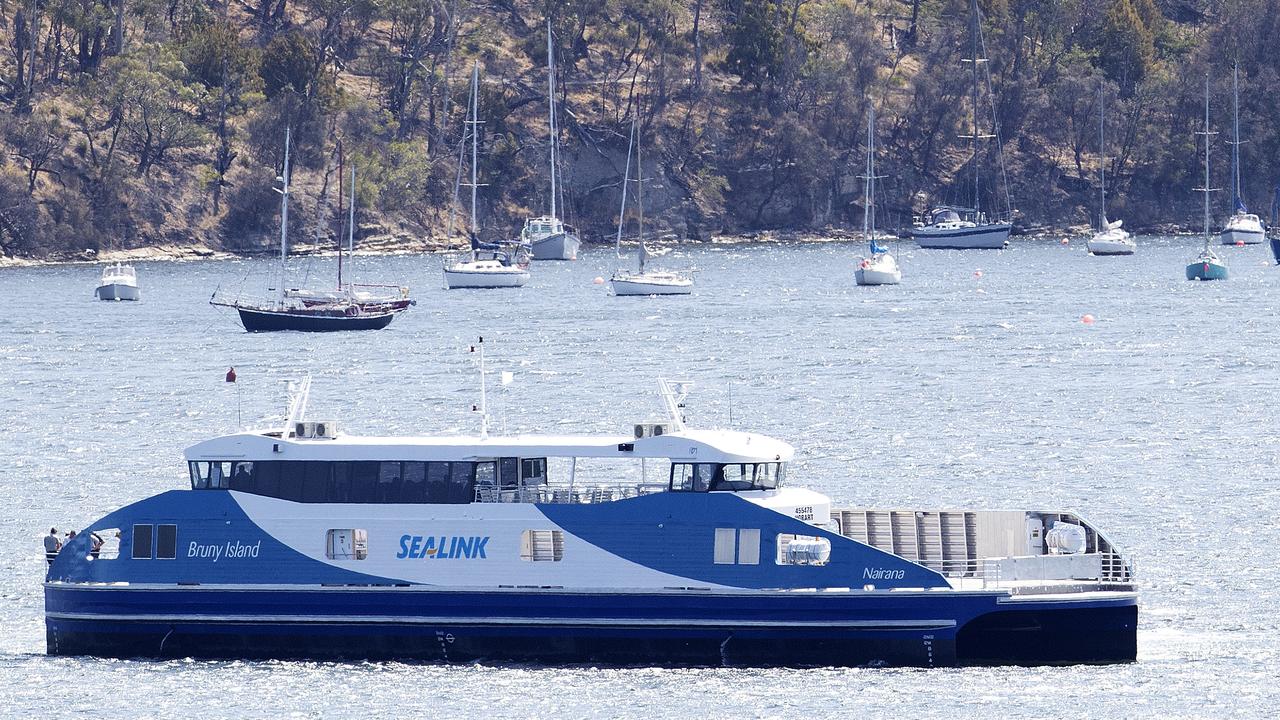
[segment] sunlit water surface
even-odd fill
[[[409,283],[419,304],[382,332],[323,335],[244,333],[232,315],[206,304],[215,287],[260,291],[272,267],[269,261],[140,264],[142,303],[93,302],[98,267],[77,266],[0,270],[0,294],[10,305],[0,317],[0,498],[0,717],[346,717],[423,716],[592,717],[770,716],[785,717],[1201,717],[1269,715],[1280,697],[1275,678],[1280,645],[1275,406],[1280,399],[1280,273],[1262,246],[1224,249],[1233,277],[1224,283],[1187,283],[1182,267],[1195,253],[1192,240],[1144,238],[1133,258],[1092,258],[1079,244],[1022,241],[1006,252],[927,252],[896,245],[905,276],[898,287],[857,288],[852,279],[858,247],[843,243],[704,247],[679,251],[659,262],[698,268],[696,293],[686,298],[615,298],[592,280],[622,265],[611,250],[588,250],[579,262],[538,264],[527,288],[503,291],[444,291],[439,256],[358,258],[359,277]],[[1068,508],[1081,511],[1136,558],[1142,588],[1138,663],[1108,667],[869,670],[616,669],[269,662],[120,661],[44,657],[40,539],[49,526],[80,528],[122,504],[186,484],[182,448],[243,423],[280,422],[287,378],[313,375],[312,417],[336,418],[356,433],[447,433],[477,430],[478,377],[465,347],[484,335],[493,371],[513,371],[514,383],[490,392],[495,426],[512,431],[616,432],[659,414],[654,378],[677,375],[697,382],[689,407],[692,422],[754,430],[788,439],[798,450],[789,480],[830,494],[839,506]],[[333,259],[297,260],[293,275],[328,283]],[[229,365],[240,374],[236,386],[222,381]]]

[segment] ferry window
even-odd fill
[[[548,561],[557,562],[563,559],[563,530],[526,530],[522,532],[521,543],[521,560],[535,562]]]
[[[426,490],[426,464],[422,462],[402,462],[402,478],[403,482],[400,502],[407,503],[423,503],[427,501]]]
[[[223,482],[219,487],[223,489],[229,488],[239,490],[254,487],[254,462],[237,462],[233,464],[231,475],[223,478]]]
[[[211,463],[211,470],[209,484],[210,488],[226,488],[232,473],[232,463],[229,461]]]
[[[760,547],[760,539],[761,533],[760,529],[739,529],[738,534],[738,542],[737,563],[747,565],[759,565]]]
[[[303,502],[328,502],[330,468],[331,462],[307,461],[304,464],[304,477],[301,497],[291,499],[298,499]]]
[[[717,474],[717,465],[706,463],[700,463],[695,466],[693,481],[693,490],[696,492],[707,492],[712,486]]]
[[[156,527],[156,557],[159,559],[175,559],[177,551],[177,540],[176,525],[170,524],[161,524]]]
[[[380,463],[375,462],[351,462],[351,486],[350,503],[375,503],[375,486],[378,480]]]
[[[252,478],[251,489],[246,487],[246,491],[270,497],[278,496],[280,484],[281,462],[271,461],[258,463]]]
[[[464,462],[455,462],[450,464],[450,484],[447,502],[456,504],[469,503],[474,500],[474,492],[476,469],[474,463]]]
[[[831,551],[830,540],[821,537],[787,534],[778,534],[777,539],[777,551],[776,564],[781,565],[825,565],[829,562]]]
[[[732,528],[715,528],[713,559],[714,564],[733,564],[735,561],[735,552],[736,530]]]
[[[279,488],[275,497],[296,501],[301,497],[305,473],[305,463],[300,461],[288,461],[282,463]]]
[[[518,471],[519,467],[519,458],[501,458],[499,462],[499,479],[502,489],[516,489],[519,485]]]
[[[380,463],[375,502],[382,503],[398,503],[401,492],[401,463],[397,461],[384,461]]]
[[[443,503],[448,502],[449,492],[449,462],[430,462],[426,464],[427,469],[426,482],[426,502],[435,503]]]
[[[521,477],[524,485],[545,484],[547,480],[546,465],[547,462],[545,458],[535,458],[521,460]]]
[[[326,557],[330,559],[355,560],[362,560],[367,558],[367,531],[363,529],[329,529],[326,534]]]
[[[682,463],[673,463],[671,469],[671,475],[670,490],[675,491],[693,491],[693,465]]]
[[[718,491],[736,491],[749,490],[753,487],[749,469],[753,466],[737,464],[728,464],[721,467],[721,472],[715,474],[711,489]]]
[[[149,524],[139,524],[133,526],[131,541],[132,545],[132,550],[131,555],[132,559],[152,559],[153,554],[152,549],[152,540],[153,526]]]
[[[189,463],[191,483],[193,489],[207,489],[209,486],[209,481],[210,463],[193,461]]]
[[[755,466],[755,479],[753,484],[754,488],[767,490],[776,489],[780,484],[780,475],[779,470],[781,463],[761,463]]]
[[[349,462],[332,462],[328,501],[336,503],[345,503],[349,501],[351,490],[351,468]]]

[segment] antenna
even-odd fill
[[[481,439],[488,439],[488,433],[489,417],[487,411],[487,401],[486,382],[485,377],[486,369],[483,345],[483,337],[481,336],[476,344],[470,347],[470,352],[479,354],[480,379],[481,399],[478,410],[481,414]],[[478,409],[473,405],[473,412]]]

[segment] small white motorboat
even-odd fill
[[[138,287],[135,268],[131,265],[118,263],[104,267],[99,284],[95,290],[95,297],[100,300],[115,301],[140,301],[140,291]]]

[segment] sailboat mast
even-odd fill
[[[471,130],[472,136],[471,161],[471,189],[470,226],[471,233],[473,237],[478,234],[478,227],[476,210],[477,194],[478,124],[478,60],[473,65],[473,71],[471,93]],[[476,251],[472,244],[472,261],[476,260]]]
[[[290,128],[286,126],[286,141],[282,179],[281,200],[281,255],[279,293],[280,305],[284,304],[285,294],[288,216],[289,178],[290,172],[290,153],[291,135]]]
[[[354,216],[355,194],[356,190],[355,181],[356,176],[354,163],[350,172],[350,198],[348,210],[349,214],[348,227],[348,235],[347,250],[349,255],[353,255],[354,249]]]
[[[876,178],[875,171],[875,154],[876,150],[875,125],[875,118],[874,105],[869,110],[868,143],[868,200],[867,207],[870,212],[870,227],[871,235],[870,239],[871,245],[875,247],[876,214],[874,182]]]
[[[555,77],[552,35],[550,17],[547,21],[548,84],[548,99],[550,140],[549,147],[551,178],[550,207],[550,217],[555,218],[557,210],[556,205],[557,186],[556,169],[556,146],[558,133],[556,125],[555,102]]]
[[[337,143],[338,159],[338,186],[337,190],[338,198],[338,215],[341,219],[340,222],[347,220],[343,215],[343,202],[344,198],[343,189],[344,161],[344,155],[341,141]],[[337,250],[338,254],[337,271],[337,289],[341,291],[343,284],[343,262],[342,227],[340,223],[339,233],[337,235]]]
[[[1209,121],[1209,78],[1206,72],[1205,83],[1204,124],[1205,143],[1204,156],[1204,215],[1203,220],[1204,242],[1205,249],[1208,250],[1210,239],[1210,211],[1209,198],[1210,190],[1209,157],[1210,132]]]
[[[871,145],[872,141],[872,128],[874,109],[869,107],[868,115],[867,136],[868,155],[864,165],[864,203],[863,232],[864,240],[870,245],[874,245],[869,233],[870,229],[871,197],[872,193],[871,185],[872,181],[872,162],[873,150]]]
[[[1101,212],[1100,221],[1100,230],[1105,231],[1107,224],[1107,214],[1105,172],[1106,164],[1104,86],[1100,82],[1099,89],[1099,145],[1100,199]]]
[[[1240,186],[1239,157],[1239,147],[1241,143],[1239,127],[1238,66],[1238,62],[1233,62],[1233,133],[1232,154],[1232,210],[1233,214],[1239,206]]]
[[[978,103],[979,83],[978,62],[979,43],[978,32],[978,7],[977,0],[972,0],[971,15],[971,52],[973,82],[972,87],[972,113],[974,184],[973,191],[973,209],[976,214],[979,209],[979,148]]]
[[[641,159],[641,128],[637,125],[635,144],[637,175],[638,236],[639,240],[639,272],[643,273],[647,254],[645,243],[643,220],[644,220],[643,199],[643,192],[644,177]]]
[[[623,229],[628,186],[630,181],[629,173],[631,165],[631,159],[635,141],[636,124],[633,117],[630,128],[629,142],[624,175],[624,181],[622,187],[622,196],[616,237],[615,250],[618,257],[622,257],[621,248],[621,240]]]

